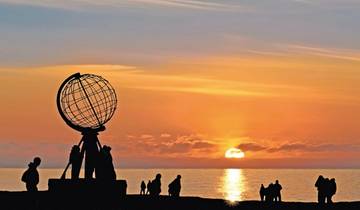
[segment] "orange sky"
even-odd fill
[[[80,134],[65,125],[57,112],[55,104],[55,95],[60,84],[67,76],[75,72],[99,74],[109,80],[116,90],[119,99],[118,108],[114,117],[107,125],[107,130],[100,134],[101,143],[111,145],[117,166],[124,167],[296,167],[350,167],[359,166],[356,162],[359,152],[360,99],[358,94],[360,90],[360,61],[306,53],[300,54],[289,53],[280,55],[251,55],[198,57],[186,60],[180,59],[171,60],[159,66],[146,68],[128,65],[64,65],[40,67],[1,68],[0,95],[2,102],[0,106],[1,164],[5,166],[20,166],[34,155],[43,157],[45,166],[61,166],[65,164],[71,146],[80,140]],[[237,147],[245,151],[246,157],[240,160],[229,160],[223,158],[225,150],[231,147]]]
[[[35,154],[41,156],[45,167],[65,167],[70,149],[82,136],[67,126],[56,111],[55,98],[58,89],[63,80],[75,72],[99,74],[109,80],[116,90],[119,101],[118,108],[112,120],[106,125],[107,130],[100,135],[101,142],[112,146],[116,166],[123,167],[360,167],[360,26],[360,2],[352,0],[261,0],[241,1],[219,0],[118,0],[94,1],[0,0],[0,167],[25,167]],[[245,152],[245,159],[224,159],[225,150],[234,146]]]

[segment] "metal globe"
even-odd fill
[[[57,99],[57,105],[61,116],[69,126],[77,130],[82,131],[86,129],[90,129],[94,130],[102,128],[106,122],[107,122],[112,118],[117,106],[117,97],[114,89],[107,80],[99,76],[92,74],[82,74],[78,73],[71,76],[63,82],[58,92]]]

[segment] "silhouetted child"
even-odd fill
[[[69,161],[71,165],[71,179],[78,179],[79,177],[83,156],[80,151],[80,147],[78,145],[74,145],[72,148],[70,155]]]
[[[144,181],[142,181],[141,184],[140,189],[141,187],[140,194],[141,195],[145,195],[146,185]]]
[[[317,180],[315,184],[316,189],[317,187],[318,193],[318,203],[320,204],[324,204],[325,202],[326,192],[325,194],[326,189],[326,185],[324,177],[321,175],[320,175]]]
[[[169,196],[175,197],[179,197],[180,196],[181,186],[181,176],[179,175],[177,175],[176,179],[171,182],[168,186],[169,187],[168,190]]]
[[[159,196],[161,192],[161,174],[157,174],[154,180],[151,182],[150,193],[151,196]]]
[[[263,202],[265,199],[265,192],[266,190],[263,184],[261,184],[260,191],[259,192],[261,201]]]
[[[282,186],[280,185],[278,180],[277,179],[273,187],[274,198],[275,202],[281,202],[281,194]]]
[[[149,180],[146,187],[147,188],[146,191],[146,195],[150,194],[151,185],[151,181]]]
[[[28,192],[37,192],[38,190],[37,186],[39,182],[39,174],[37,170],[37,168],[40,164],[41,163],[41,159],[39,157],[35,157],[32,163],[31,161],[28,165],[29,168],[23,173],[21,180],[26,183],[26,188]]]

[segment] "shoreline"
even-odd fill
[[[117,197],[106,195],[95,195],[63,194],[63,195],[51,193],[47,191],[40,191],[35,194],[22,191],[0,191],[0,208],[4,210],[10,209],[14,210],[21,209],[53,209],[64,210],[95,209],[99,210],[104,209],[145,210],[203,210],[219,210],[242,209],[246,210],[269,209],[305,209],[303,210],[336,209],[343,210],[349,209],[360,210],[360,201],[340,201],[330,205],[326,204],[321,206],[314,202],[297,202],[265,203],[258,201],[239,201],[231,202],[223,199],[205,198],[190,196],[174,198],[163,195],[155,198],[148,196],[144,196],[131,194],[124,197]]]

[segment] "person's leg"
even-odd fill
[[[332,200],[332,195],[328,195],[330,196],[327,196],[327,203],[333,203]]]

